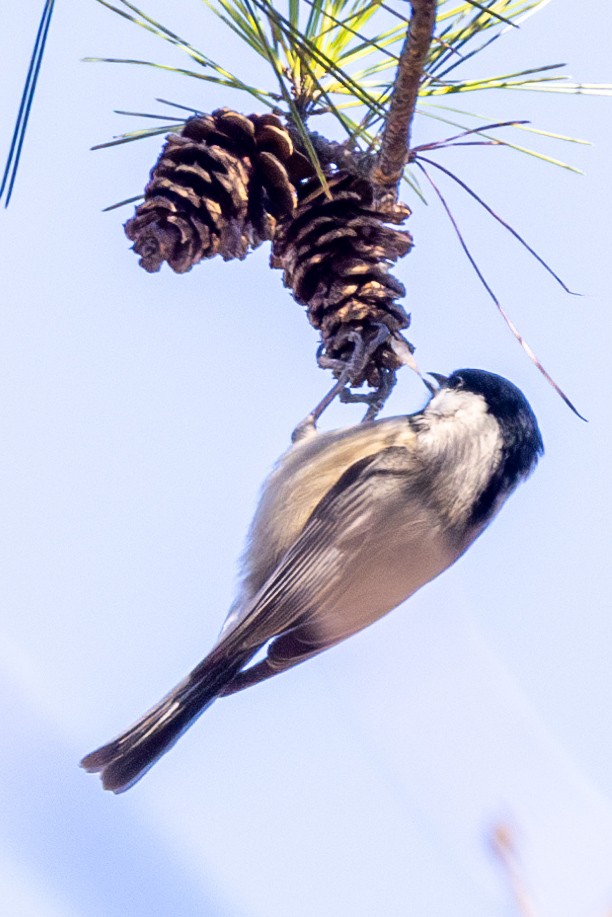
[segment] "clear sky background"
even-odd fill
[[[261,482],[299,421],[330,384],[314,362],[316,336],[268,263],[265,246],[242,263],[205,262],[186,276],[140,271],[120,226],[132,209],[102,214],[102,207],[139,193],[158,154],[159,138],[92,154],[87,148],[141,122],[112,114],[114,108],[155,111],[157,95],[209,111],[225,103],[251,112],[250,101],[168,73],[79,62],[85,56],[141,57],[182,65],[182,57],[93,2],[73,4],[59,0],[13,201],[0,216],[2,287],[0,346],[2,457],[0,676],[0,897],[3,913],[23,917],[305,917],[349,914],[353,917],[510,917],[518,912],[488,839],[496,823],[511,828],[537,917],[604,917],[612,907],[612,728],[610,281],[610,100],[513,93],[467,98],[472,110],[592,140],[592,147],[536,139],[537,148],[584,169],[584,177],[499,148],[454,149],[438,155],[522,233],[582,297],[568,297],[484,212],[446,183],[444,188],[478,261],[520,329],[590,423],[577,420],[532,366],[486,298],[438,205],[410,200],[416,248],[400,265],[419,363],[427,371],[478,365],[509,376],[526,392],[539,418],[548,451],[537,473],[460,563],[382,622],[332,651],[262,686],[216,704],[134,790],[115,798],[77,767],[78,758],[128,725],[187,672],[212,644],[233,596],[236,563]],[[473,65],[472,76],[567,60],[572,76],[585,82],[610,81],[610,6],[605,0],[556,0]],[[3,81],[0,96],[0,150],[6,150],[42,3],[4,3]],[[201,2],[151,2],[145,7],[207,50],[252,72]],[[406,369],[386,412],[415,411],[424,401],[423,389]],[[355,422],[358,410],[338,405],[325,416],[325,426]],[[415,143],[441,135],[430,121],[416,120]]]

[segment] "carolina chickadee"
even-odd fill
[[[283,455],[266,482],[251,526],[242,565],[241,587],[214,648],[180,684],[120,737],[86,756],[80,764],[89,772],[101,772],[104,787],[118,793],[130,788],[158,760],[213,701],[268,678],[332,646],[380,618],[455,562],[482,532],[517,485],[530,475],[544,449],[536,418],[521,391],[499,375],[466,368],[447,378],[435,375],[440,385],[422,412],[375,421],[332,432],[314,433],[297,442]],[[265,646],[266,658],[249,666],[249,662]]]

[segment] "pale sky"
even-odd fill
[[[499,120],[530,118],[537,128],[592,140],[590,147],[525,136],[525,143],[583,169],[584,176],[500,148],[459,148],[436,154],[535,246],[581,297],[568,297],[508,235],[459,190],[443,185],[472,251],[520,330],[590,423],[575,418],[529,362],[480,287],[433,195],[427,208],[407,195],[416,249],[399,265],[420,366],[440,372],[476,365],[508,376],[526,392],[539,419],[547,452],[533,479],[514,496],[494,524],[457,565],[376,626],[292,672],[215,705],[134,790],[115,798],[77,767],[80,757],[130,724],[185,674],[211,647],[233,597],[237,561],[262,479],[289,441],[290,432],[331,383],[315,365],[316,336],[268,263],[265,246],[242,263],[206,262],[183,276],[142,272],[121,229],[132,208],[102,214],[102,207],[140,193],[159,151],[159,138],[91,154],[89,147],[143,121],[113,115],[113,108],[156,112],[158,95],[208,111],[226,103],[249,113],[253,103],[205,84],[142,68],[81,63],[83,56],[138,57],[185,65],[168,47],[91,1],[76,5],[58,1],[13,201],[0,216],[4,286],[0,358],[3,448],[1,577],[5,611],[0,622],[0,901],[14,917],[344,917],[510,917],[519,913],[488,840],[499,822],[511,828],[536,917],[605,917],[612,907],[612,687],[609,255],[610,100],[545,94],[481,94],[464,105]],[[554,0],[465,75],[567,61],[570,75],[587,83],[610,81],[609,50],[592,32],[608,35],[612,12],[603,0],[580,4]],[[5,74],[0,95],[0,150],[6,151],[42,3],[5,3]],[[190,0],[152,2],[145,7],[201,46],[251,72],[203,4]],[[402,413],[420,408],[426,395],[406,369],[385,412]],[[337,405],[325,416],[324,427],[355,422],[358,410]],[[421,116],[415,124],[415,143],[426,143],[439,130]]]

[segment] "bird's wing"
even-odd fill
[[[380,451],[353,464],[316,506],[300,535],[258,593],[239,617],[234,626],[224,631],[213,653],[222,652],[232,655],[250,649],[258,649],[274,637],[293,629],[307,619],[326,598],[336,590],[347,560],[379,523],[383,525],[390,511],[395,509],[402,491],[406,493],[410,490],[411,467],[410,454],[406,448],[395,446]]]
[[[250,527],[248,543],[241,564],[241,588],[236,602],[229,611],[222,628],[220,636],[233,629],[252,605],[252,601],[303,531],[309,518],[320,502],[347,470],[361,460],[395,446],[413,449],[417,435],[409,417],[397,416],[366,424],[359,424],[343,430],[321,432],[293,445],[281,459],[264,484],[259,503]]]

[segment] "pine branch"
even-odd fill
[[[412,14],[400,58],[388,114],[382,135],[380,151],[370,178],[380,189],[384,198],[397,199],[398,187],[407,159],[410,146],[410,134],[425,63],[432,39],[436,20],[436,0],[411,0]]]

